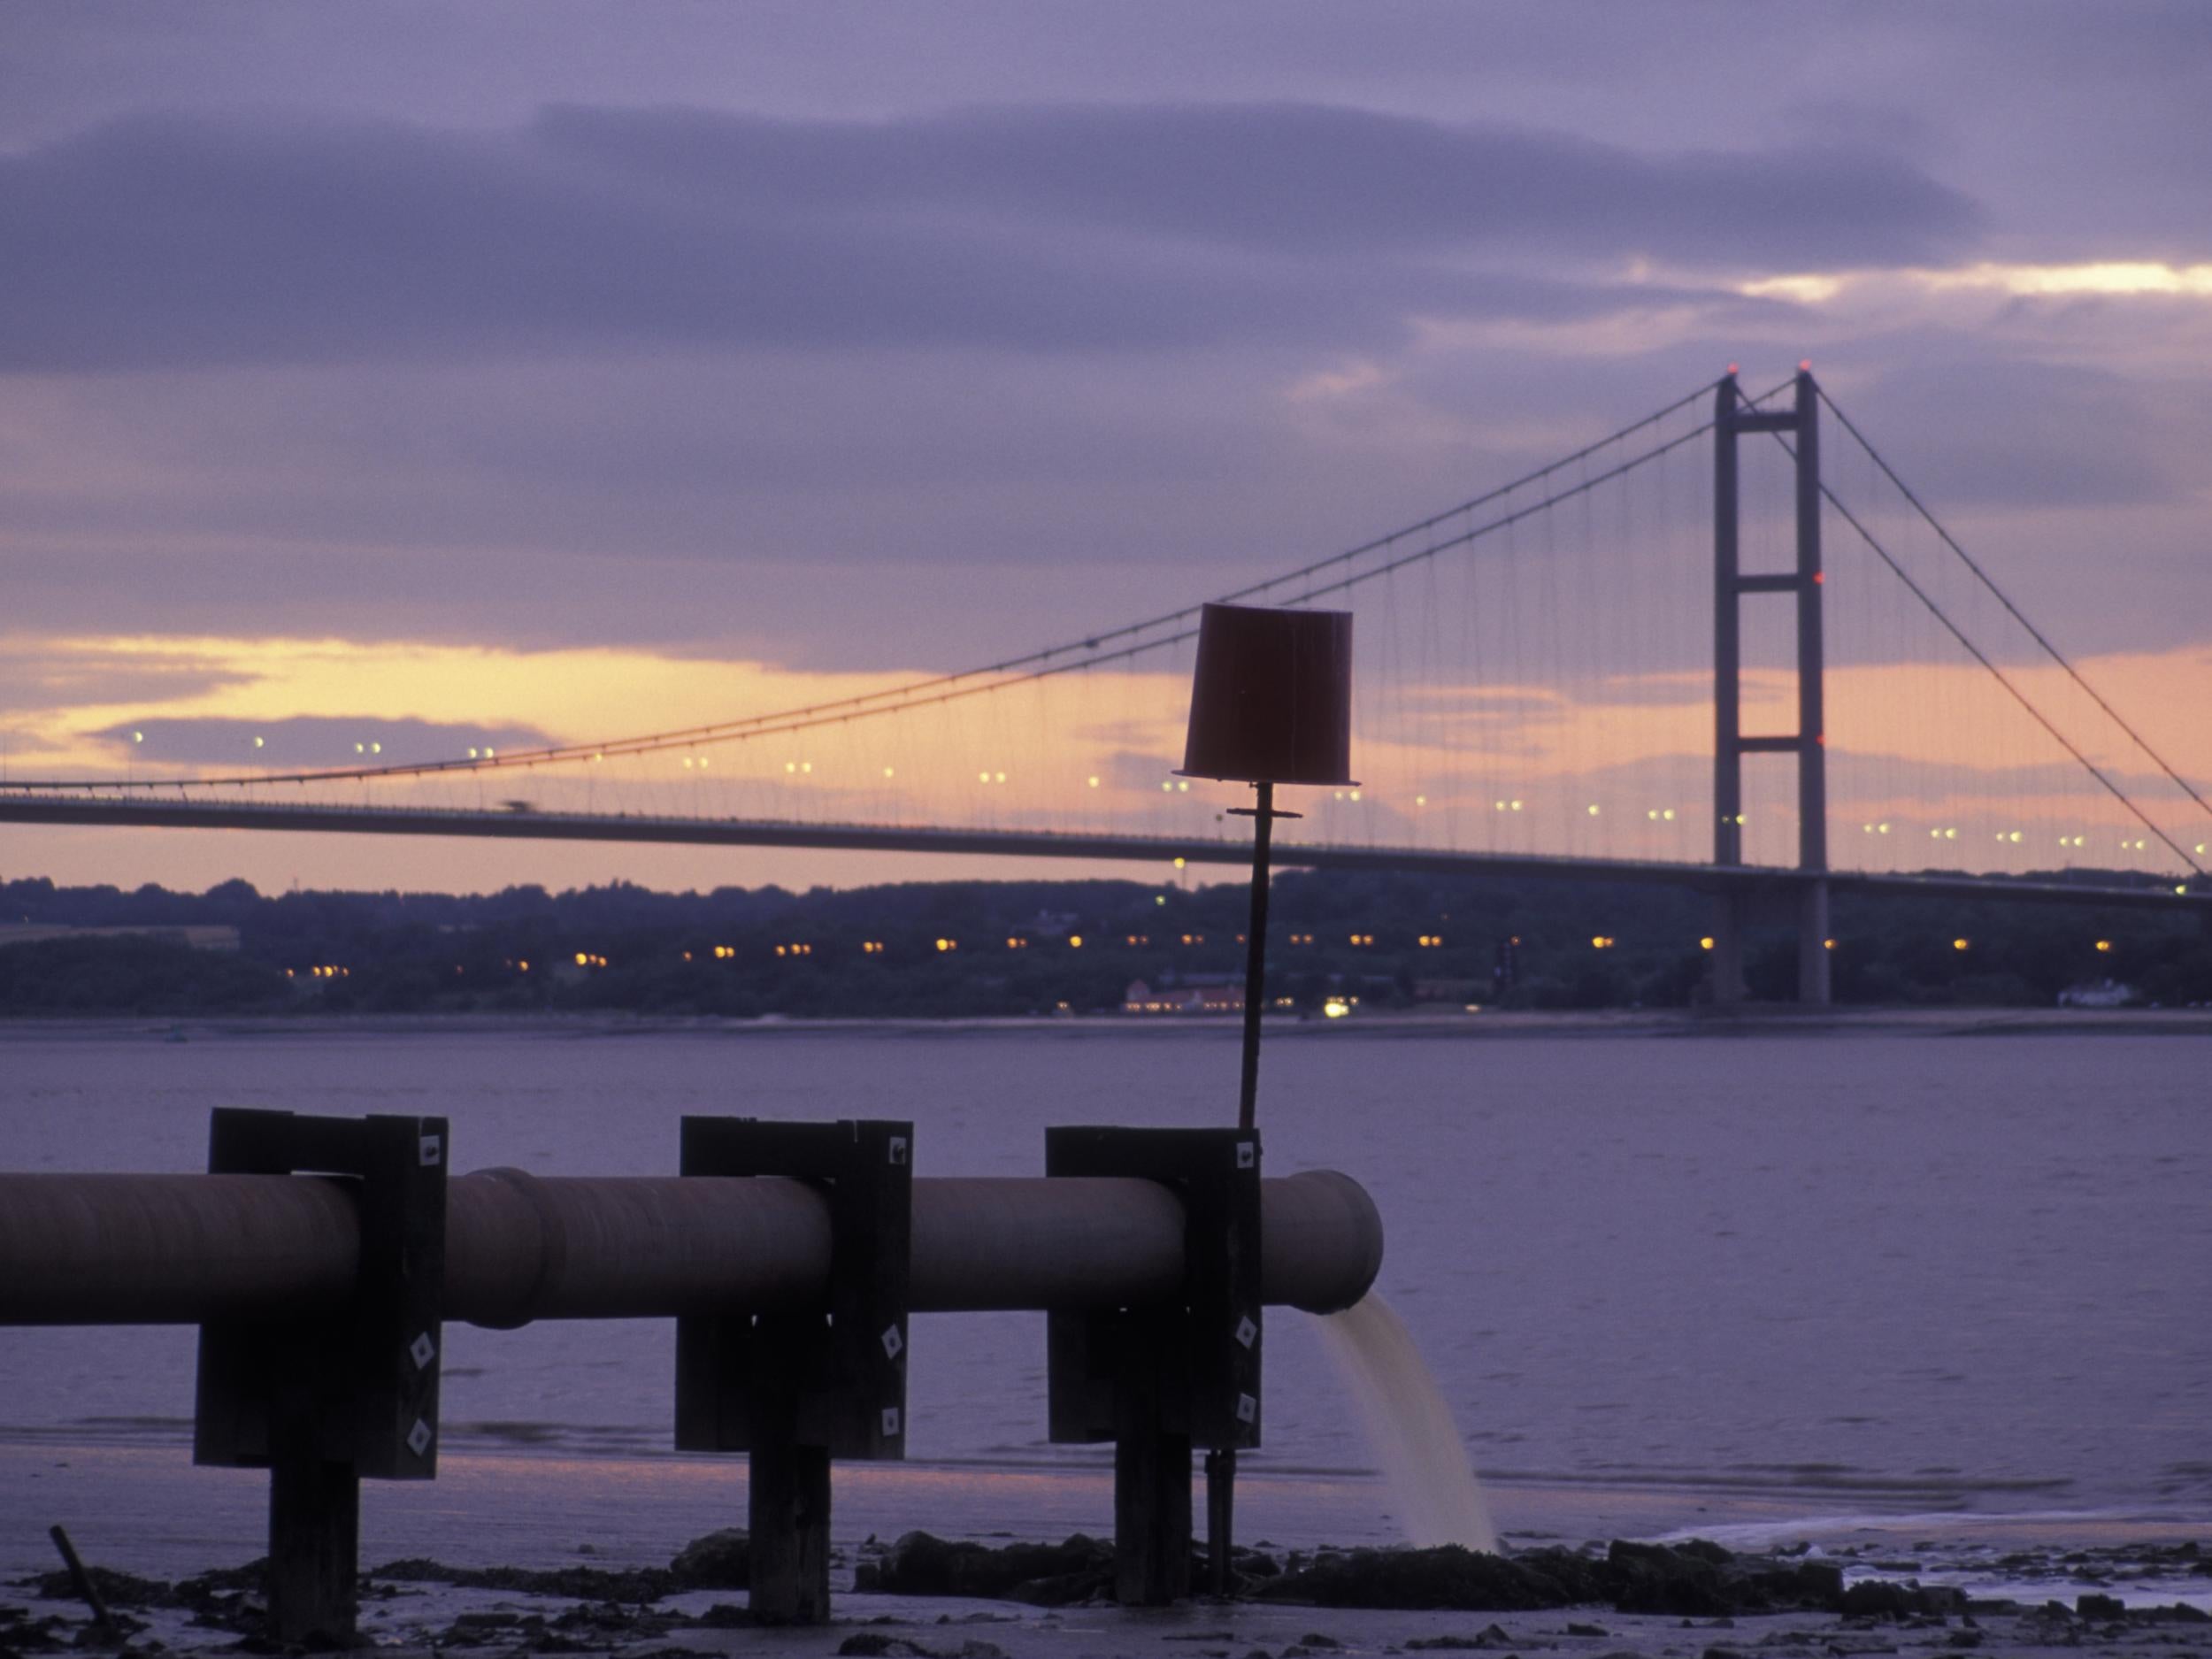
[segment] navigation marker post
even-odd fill
[[[1274,807],[1275,784],[1349,787],[1351,612],[1207,604],[1202,611],[1182,775],[1251,782],[1257,792],[1254,808],[1230,810],[1256,820],[1244,997],[1239,1129],[1254,1133],[1264,980],[1272,820],[1302,816]],[[1237,1446],[1210,1447],[1205,1459],[1210,1579],[1215,1594],[1228,1594]],[[1248,1345],[1256,1354],[1257,1330]]]

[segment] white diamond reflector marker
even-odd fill
[[[421,1167],[435,1167],[441,1163],[442,1153],[442,1137],[434,1133],[419,1136],[419,1161]]]
[[[419,1457],[424,1455],[433,1438],[433,1432],[427,1423],[418,1417],[408,1435],[406,1442],[410,1449]]]
[[[426,1369],[435,1356],[436,1349],[433,1340],[427,1332],[423,1332],[415,1339],[409,1350],[410,1356],[419,1371]]]
[[[1247,1394],[1239,1394],[1235,1414],[1240,1422],[1249,1424],[1256,1421],[1258,1403],[1255,1397]]]
[[[1259,1333],[1258,1327],[1248,1316],[1240,1319],[1235,1332],[1235,1339],[1239,1345],[1248,1349],[1252,1348]]]
[[[904,1348],[903,1338],[899,1327],[895,1324],[886,1328],[879,1340],[887,1358],[895,1360]]]
[[[1256,1148],[1252,1141],[1239,1141],[1236,1149],[1236,1167],[1240,1169],[1248,1169],[1256,1166]]]
[[[881,1432],[887,1437],[896,1437],[901,1433],[902,1413],[900,1408],[887,1407],[881,1410]]]

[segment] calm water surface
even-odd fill
[[[1704,1491],[1787,1509],[2087,1511],[2185,1519],[2212,1515],[2212,1055],[2193,1037],[1855,1035],[1433,1037],[1332,1030],[1270,1041],[1260,1109],[1267,1169],[1342,1168],[1375,1194],[1390,1240],[1380,1283],[1430,1359],[1509,1533],[1516,1482]],[[682,1114],[911,1118],[921,1174],[1038,1173],[1048,1124],[1217,1124],[1234,1115],[1234,1034],[1061,1025],[1000,1031],[205,1031],[181,1044],[124,1026],[0,1033],[0,1118],[12,1169],[186,1171],[202,1167],[210,1107],[448,1114],[457,1170],[511,1164],[552,1174],[670,1172]],[[658,1456],[669,1444],[672,1333],[665,1323],[449,1331],[445,1402],[448,1455]],[[0,1445],[83,1451],[188,1440],[190,1331],[0,1331]],[[912,1333],[910,1455],[929,1463],[1018,1472],[1091,1455],[1045,1444],[1041,1317],[925,1317]],[[1351,1411],[1302,1315],[1271,1315],[1266,1472],[1325,1477],[1369,1465]]]

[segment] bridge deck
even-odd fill
[[[1156,864],[1179,857],[1190,863],[1247,866],[1252,856],[1248,840],[538,811],[503,811],[0,794],[0,823],[438,836],[887,851],[1133,862]],[[1708,864],[1368,846],[1309,844],[1277,840],[1273,861],[1279,868],[1391,870],[1681,886],[1712,892],[1786,888],[1805,881],[1805,873],[1789,867]],[[2132,887],[1947,872],[1913,874],[1834,871],[1824,876],[1833,889],[1953,898],[1987,898],[2212,911],[2212,892],[2182,891],[2171,881]]]

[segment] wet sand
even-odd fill
[[[365,1502],[363,1636],[385,1653],[541,1653],[936,1655],[952,1659],[1079,1659],[1117,1655],[1204,1659],[1464,1651],[1669,1659],[1772,1652],[1816,1654],[2089,1651],[2212,1655],[2212,1527],[2181,1517],[2112,1514],[1816,1516],[1727,1492],[1505,1484],[1489,1493],[1513,1552],[1563,1546],[1603,1555],[1608,1537],[1713,1538],[1730,1551],[1832,1565],[1874,1610],[1697,1617],[1622,1611],[1601,1603],[1537,1611],[1395,1610],[1202,1598],[1164,1610],[855,1591],[855,1568],[880,1561],[892,1528],[954,1504],[972,1517],[967,1537],[1002,1544],[1010,1534],[973,1524],[996,1513],[1029,1538],[1059,1538],[1108,1495],[1104,1471],[1005,1472],[883,1465],[841,1480],[831,1624],[773,1630],[750,1624],[743,1590],[624,1588],[698,1534],[743,1517],[743,1478],[726,1463],[679,1460],[585,1469],[551,1460],[461,1460],[435,1486],[373,1487]],[[119,1651],[58,1580],[43,1525],[61,1517],[94,1565],[166,1583],[245,1561],[261,1526],[262,1479],[247,1471],[193,1471],[174,1448],[0,1448],[9,1525],[0,1548],[0,1652]],[[1239,1505],[1249,1541],[1290,1567],[1315,1559],[1312,1527],[1372,1520],[1336,1541],[1367,1547],[1387,1543],[1386,1494],[1375,1481],[1290,1475],[1244,1482]],[[233,1652],[253,1621],[249,1579],[231,1579],[202,1609],[138,1604],[128,1651]],[[374,1571],[427,1531],[466,1578],[506,1562],[565,1583],[464,1586],[426,1572],[380,1576]]]
[[[2059,1586],[2041,1570],[1993,1574],[1980,1594],[1943,1612],[1803,1613],[1706,1617],[1624,1613],[1601,1607],[1521,1612],[1349,1609],[1202,1598],[1162,1610],[1086,1605],[1048,1609],[1000,1601],[843,1594],[827,1626],[757,1628],[744,1617],[742,1592],[697,1592],[664,1597],[646,1606],[419,1584],[373,1586],[363,1609],[362,1636],[382,1652],[411,1655],[463,1650],[491,1655],[566,1652],[634,1655],[756,1655],[766,1659],[845,1654],[921,1655],[934,1659],[1084,1659],[1102,1655],[1155,1655],[1158,1659],[1291,1659],[1293,1655],[1471,1651],[1653,1659],[1720,1659],[1747,1653],[2029,1655],[2065,1650],[2172,1655],[2212,1653],[2212,1615],[2172,1608],[2167,1580],[2115,1578],[2131,1569],[2125,1555],[2079,1559],[2072,1569],[2108,1586],[2066,1601],[2039,1594]],[[4,1598],[24,1612],[14,1623],[0,1611],[0,1648],[19,1651],[237,1651],[236,1629],[199,1624],[176,1611],[139,1609],[127,1645],[93,1631],[82,1608],[28,1595],[17,1586]],[[2093,1598],[2122,1590],[2126,1610]]]

